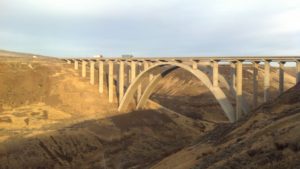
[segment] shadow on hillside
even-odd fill
[[[172,118],[156,110],[141,110],[118,115],[107,118],[94,120],[88,120],[53,131],[29,137],[16,138],[7,141],[0,146],[0,168],[70,168],[74,167],[79,168],[127,168],[131,167],[144,168],[149,165],[162,158],[177,151],[197,138],[199,133],[188,132],[186,128],[174,122]],[[196,124],[195,129],[200,128]]]

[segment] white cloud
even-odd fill
[[[296,9],[294,9],[287,11],[282,12],[273,16],[270,21],[270,25],[273,26],[273,31],[272,29],[271,33],[293,33],[300,33],[300,24],[299,20],[300,16],[300,8]]]

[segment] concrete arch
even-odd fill
[[[150,82],[147,86],[143,94],[142,95],[140,100],[138,100],[138,105],[137,103],[136,109],[141,109],[145,106],[147,101],[150,97],[153,91],[157,85],[160,80],[167,74],[176,69],[176,67],[172,67],[168,69],[163,71],[161,74],[155,76]],[[226,89],[230,91],[233,96],[235,96],[235,86],[232,91],[229,83],[223,75],[219,74],[219,79],[221,84],[223,84]],[[246,112],[246,114],[250,111],[249,106],[244,98],[242,98],[241,102],[242,104],[242,108],[245,114]],[[200,70],[209,73],[210,76],[212,74],[212,70],[205,66],[200,66]]]
[[[153,78],[147,86],[144,91],[139,101],[138,102],[136,109],[140,109],[144,107],[147,101],[150,97],[150,96],[153,92],[155,88],[158,84],[159,81],[165,77],[163,76],[165,76],[177,68],[179,67],[172,67],[168,69],[163,71],[163,72],[153,77]]]
[[[149,99],[155,88],[158,84],[159,81],[165,77],[163,76],[165,76],[177,68],[179,67],[172,67],[168,69],[163,71],[163,72],[153,77],[153,78],[147,86],[144,91],[136,107],[136,109],[142,109],[145,105],[148,99]]]
[[[144,79],[149,77],[150,73],[158,69],[162,66],[172,66],[179,67],[191,73],[192,74],[202,82],[212,93],[224,111],[224,112],[227,117],[231,122],[235,121],[235,116],[234,109],[222,90],[218,87],[213,87],[213,86],[209,78],[205,73],[198,69],[194,69],[191,67],[187,65],[181,63],[173,62],[161,62],[156,64],[155,64],[150,67],[146,70],[140,73],[135,80],[131,83],[126,92],[123,98],[120,103],[118,110],[120,111],[124,111],[128,106],[130,102],[133,98],[135,93],[136,92],[139,85]],[[157,83],[159,81],[159,77],[154,83],[153,81],[153,85]]]

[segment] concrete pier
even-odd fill
[[[236,64],[236,120],[239,120],[242,115],[242,91],[243,75],[243,66],[242,61],[237,61]]]
[[[119,64],[119,101],[120,103],[124,95],[124,78],[125,80],[124,73],[124,61],[120,61]]]
[[[194,69],[198,69],[198,63],[196,61],[192,61],[192,68]]]
[[[136,62],[135,61],[131,61],[131,67],[130,71],[131,75],[130,79],[132,79],[129,81],[133,82],[136,77]]]
[[[147,70],[151,65],[148,61],[143,61],[143,71]],[[152,76],[153,78],[153,75],[149,75],[149,81],[150,83]]]
[[[151,73],[150,72],[149,78],[150,82],[153,78],[155,76]],[[154,64],[154,62],[149,62],[149,66],[153,66]]]
[[[94,85],[95,81],[95,62],[94,61],[90,61],[90,84]]]
[[[213,74],[213,87],[218,87],[219,85],[219,79],[218,78],[219,74],[218,61],[214,60],[213,62],[212,60],[211,66],[212,64]]]
[[[78,70],[78,60],[74,60],[74,69],[77,70]]]
[[[128,87],[130,85],[131,81],[131,66],[129,66],[128,69],[128,75],[127,73],[128,77]]]
[[[87,62],[83,60],[82,61],[82,77],[86,77],[86,68]]]
[[[279,94],[282,94],[284,91],[284,66],[285,62],[279,62]]]
[[[300,60],[297,60],[296,63],[296,73],[297,71],[296,77],[297,75],[296,81],[297,83],[300,82]]]
[[[235,93],[236,78],[236,61],[232,61],[231,63],[230,61],[230,87],[231,93]]]
[[[104,61],[100,60],[99,63],[99,93],[102,94],[104,90],[103,87],[104,89]]]
[[[108,90],[109,102],[111,103],[113,102],[113,98],[114,92],[113,93],[114,87],[114,78],[113,80],[114,74],[114,65],[113,61],[110,61],[108,62],[109,66],[109,70],[108,77],[109,75],[108,80],[109,80],[108,85]]]
[[[253,97],[252,101],[253,99],[252,107],[255,108],[258,106],[258,74],[259,62],[255,62],[251,63],[253,64]]]
[[[142,83],[140,83],[138,87],[137,96],[137,100],[140,100],[142,93]],[[138,62],[137,71],[139,75],[142,71],[142,69],[141,65],[142,67],[141,63]]]
[[[149,64],[148,61],[143,61],[143,69],[144,71],[148,69],[149,68]]]
[[[264,71],[264,102],[267,102],[270,98],[270,92],[269,94],[270,90],[269,92],[270,88],[270,62],[272,61],[268,60],[265,60]]]

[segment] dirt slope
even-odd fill
[[[300,127],[300,83],[274,101],[261,106],[254,112],[237,123],[233,124],[220,125],[212,131],[200,138],[195,145],[186,148],[166,158],[151,168],[160,169],[165,169],[170,168],[175,169],[198,168],[196,169],[209,168],[273,168],[300,168],[300,135],[299,131]]]

